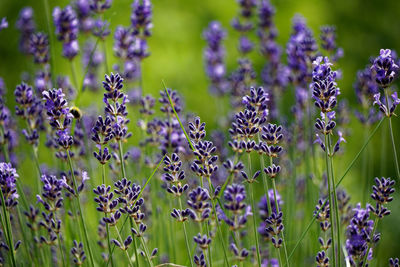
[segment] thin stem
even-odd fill
[[[272,214],[271,204],[269,198],[268,191],[269,193],[269,187],[266,173],[263,171],[265,167],[264,157],[263,153],[260,157],[260,162],[262,170],[261,169],[263,181],[264,192],[266,199],[268,209]],[[259,143],[261,139],[260,137],[260,133],[258,133],[258,139]]]
[[[107,56],[107,52],[106,39],[102,40],[103,49],[104,57],[104,61],[105,69],[106,73],[109,73],[108,63]]]
[[[392,124],[392,117],[390,113],[389,120],[389,126],[391,138],[392,145],[394,156],[395,163],[396,169],[397,178],[400,179],[400,172],[398,160],[396,147],[394,139],[394,136]],[[389,88],[386,88],[385,90],[384,88],[385,94],[387,109],[389,111],[388,93]]]
[[[114,265],[112,257],[111,244],[110,239],[109,226],[106,222],[106,229],[107,239],[107,243],[109,254],[109,258],[111,262],[111,266],[115,266]],[[106,175],[105,164],[102,164],[102,181],[105,186]],[[105,217],[109,216],[107,214],[107,213],[104,213]],[[108,264],[107,265],[108,267]]]
[[[325,158],[327,177],[328,185],[329,205],[330,208],[332,212],[333,215],[335,212],[333,201],[333,197],[331,193],[332,191],[331,177],[330,173],[329,156],[329,147],[328,143],[327,134],[324,134],[325,142]],[[332,249],[333,247],[332,254],[332,258],[333,266],[336,266],[336,258],[335,237],[334,233],[335,225],[333,220],[333,216],[330,216],[331,231]],[[327,121],[327,118],[324,120]]]
[[[336,190],[336,186],[333,186],[333,191],[335,206],[335,210],[334,212],[336,220],[336,224],[337,244],[338,248],[337,251],[338,255],[337,256],[337,261],[339,266],[341,266],[341,253],[340,228],[340,223],[339,212],[337,196]],[[331,174],[332,185],[335,185],[334,171],[333,160],[333,155],[331,154],[329,158]],[[329,146],[330,152],[332,147],[331,141],[331,138],[328,134],[328,140]]]
[[[85,237],[85,241],[86,241],[89,254],[89,257],[91,265],[93,267],[95,266],[92,252],[90,244],[88,235],[85,221],[84,221],[82,209],[80,201],[80,195],[78,189],[76,178],[75,176],[69,149],[66,150],[68,161],[68,163],[73,181],[75,191],[75,195],[78,203],[79,215],[80,219],[83,229]]]
[[[185,221],[182,222],[183,226],[185,239],[187,251],[190,263],[191,266],[193,267],[192,257],[189,244],[187,232],[186,228]],[[180,207],[181,212],[183,209],[181,198],[178,198],[179,205]]]
[[[5,218],[6,234],[6,238],[8,242],[9,249],[12,266],[16,267],[16,261],[14,253],[14,248],[12,231],[9,214],[6,207],[4,195],[1,188],[0,189],[1,200],[3,212]]]
[[[49,12],[48,0],[43,0],[45,11],[47,28],[49,36],[50,36],[50,41],[49,46],[51,55],[50,60],[50,67],[52,82],[54,86],[55,83],[55,58],[56,58],[55,53],[54,47],[55,41],[54,34],[52,30],[51,31],[51,26]]]
[[[212,207],[214,215],[216,219],[217,229],[219,233],[220,242],[221,242],[223,248],[224,256],[225,261],[228,266],[230,266],[226,251],[225,243],[223,239],[223,235],[220,226],[217,213],[216,211],[214,199],[211,199]],[[207,177],[210,189],[213,188],[210,177]],[[222,207],[221,204],[220,206]]]
[[[123,178],[127,178],[126,175],[124,163],[123,153],[123,149],[121,140],[118,140],[119,150],[120,158],[121,170],[123,177]]]
[[[150,256],[150,254],[145,241],[142,235],[141,237],[140,235],[139,239],[143,247],[144,252],[148,262],[151,267],[153,267],[154,266],[152,260]],[[136,228],[134,229],[137,230],[137,225],[132,227]],[[132,221],[131,220],[131,225],[134,225]],[[132,220],[131,216],[129,219]],[[136,225],[136,222],[135,223]]]
[[[277,215],[280,211],[280,208],[278,204],[277,195],[277,191],[276,187],[275,178],[272,178],[272,182],[274,195],[274,199],[277,212]],[[286,265],[289,266],[290,266],[288,257],[286,244],[283,231],[281,233],[282,239],[282,243],[284,250],[286,261]],[[270,165],[272,166],[273,165],[273,161],[272,157],[269,157],[270,161]],[[270,209],[272,215],[272,209]],[[280,254],[278,252],[279,256],[280,258]]]
[[[62,260],[62,266],[65,266],[65,261],[66,263],[64,253],[62,245],[62,241],[61,240],[60,235],[61,234],[57,233],[57,236],[59,248],[61,254]]]
[[[71,59],[70,62],[71,71],[73,83],[74,83],[74,87],[78,89],[77,74],[76,76],[75,65],[73,59]]]
[[[336,184],[337,188],[341,183],[360,156],[367,146],[373,137],[381,126],[386,117],[383,117],[379,122],[370,135],[367,140],[361,148],[357,153],[349,165],[346,169],[343,174],[339,180]],[[316,218],[314,214],[312,218],[311,220],[302,234],[296,243],[295,247],[292,250],[289,255],[289,260],[290,260],[296,250],[310,229]],[[320,209],[324,206],[325,206],[328,200],[327,198],[322,205]],[[315,213],[316,214],[321,210],[319,210]]]
[[[128,252],[126,248],[122,249],[124,250],[125,254],[128,259],[129,263],[129,265],[133,267],[134,266],[132,262],[131,257],[130,257]],[[118,236],[119,240],[120,240],[121,244],[123,244],[123,240],[121,236],[120,231],[119,231],[117,226],[115,225],[114,227]]]
[[[253,213],[252,220],[253,218],[253,230],[256,243],[256,250],[258,266],[261,266],[261,261],[259,245],[258,234],[255,213],[256,215],[255,207],[254,192],[253,183],[252,181],[249,185],[252,211]],[[248,158],[248,162],[249,176],[252,177],[253,173],[252,175],[251,157],[250,153],[247,153]]]

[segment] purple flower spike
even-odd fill
[[[399,66],[395,63],[392,53],[393,52],[389,49],[381,49],[380,51],[380,55],[375,59],[373,64],[371,68],[373,71],[375,76],[375,80],[378,85],[384,88],[389,87],[394,80],[394,79],[397,75],[399,70]]]
[[[6,208],[10,209],[17,205],[18,203],[17,198],[18,200],[19,196],[17,192],[16,184],[16,180],[19,176],[14,168],[12,167],[11,163],[6,163],[2,162],[1,164],[0,162],[0,190],[2,190]]]
[[[0,31],[4,29],[8,28],[8,22],[6,18],[7,17],[3,17],[0,22]]]

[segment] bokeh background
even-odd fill
[[[200,115],[210,129],[218,128],[216,117],[219,111],[217,104],[208,91],[208,81],[205,74],[202,53],[205,43],[201,36],[204,29],[211,20],[219,20],[228,31],[228,36],[226,41],[228,70],[235,70],[238,56],[236,49],[238,35],[230,25],[232,18],[237,15],[238,7],[234,0],[153,0],[153,35],[149,40],[151,56],[143,62],[143,81],[144,91],[156,95],[162,88],[161,82],[163,78],[168,86],[176,90],[183,96],[186,110]],[[400,1],[360,0],[271,0],[272,4],[276,7],[275,23],[279,32],[278,42],[284,47],[289,38],[293,16],[298,13],[305,17],[309,26],[318,37],[320,25],[335,25],[337,29],[337,42],[344,50],[345,56],[339,62],[338,68],[342,69],[343,79],[338,82],[342,92],[341,98],[347,98],[351,112],[358,107],[352,84],[355,80],[357,70],[364,68],[370,57],[378,55],[380,48],[389,48],[400,51]],[[22,73],[34,69],[30,59],[21,54],[18,49],[19,32],[14,28],[20,8],[32,5],[38,30],[47,31],[43,2],[36,0],[15,1],[11,0],[0,0],[0,17],[7,16],[10,26],[0,33],[0,76],[3,77],[8,88],[6,102],[10,109],[14,109],[13,89],[20,82]],[[394,202],[390,206],[394,215],[385,218],[380,226],[382,233],[382,242],[378,245],[379,255],[378,266],[385,266],[389,257],[400,256],[400,227],[400,197],[397,192]],[[386,123],[375,137],[367,151],[373,158],[371,162],[374,176],[395,176],[390,140]],[[364,129],[354,116],[351,116],[350,127],[344,154],[337,161],[337,174],[341,173],[362,146]],[[112,8],[105,13],[105,17],[111,21],[112,32],[118,24],[127,25],[130,23],[131,0],[114,0]],[[374,178],[361,176],[361,160],[354,167],[344,181],[344,186],[352,197],[352,204],[362,200],[362,180]],[[58,56],[55,62],[55,73],[70,75],[68,60]],[[22,177],[32,175],[33,164],[26,155],[20,171]],[[84,104],[97,103],[101,106],[102,92],[85,96]],[[264,59],[254,51],[251,57],[258,71],[264,63]],[[112,55],[112,38],[107,38],[108,59],[111,64],[117,61]],[[50,10],[57,5],[63,7],[70,1],[61,1],[49,0]],[[400,140],[399,130],[400,126],[399,118],[394,117],[395,137]],[[61,43],[55,43],[57,55],[61,55]],[[79,81],[84,73],[78,71]],[[383,163],[382,152],[387,154]],[[396,148],[400,150],[399,141]],[[292,101],[286,105],[291,107]],[[44,155],[41,160],[47,160]],[[311,242],[306,238],[305,242]]]

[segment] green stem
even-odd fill
[[[62,241],[61,240],[59,232],[58,234],[57,232],[57,236],[59,248],[62,258],[62,266],[65,266],[65,261],[66,263],[64,253],[62,245]]]
[[[336,224],[337,244],[338,248],[337,251],[337,260],[339,267],[341,266],[341,253],[340,228],[340,221],[338,203],[336,190],[336,186],[333,186],[333,191],[335,206],[335,210],[334,212],[336,220]],[[329,158],[330,164],[331,175],[332,185],[335,185],[335,179],[333,161],[333,155],[331,154]],[[329,150],[332,151],[331,137],[328,135]]]
[[[356,155],[355,156],[349,165],[346,169],[341,177],[337,183],[336,186],[337,187],[339,186],[348,173],[358,159],[369,143],[378,130],[381,126],[386,117],[383,117],[370,135],[367,140]],[[289,260],[290,260],[296,250],[310,229],[312,225],[316,219],[316,216],[314,215],[304,231],[303,232],[300,237],[296,243],[294,248],[292,250],[289,255]],[[321,207],[325,206],[327,202],[327,198],[321,206]],[[316,214],[321,210],[319,210],[314,214]]]
[[[332,186],[331,181],[330,169],[329,160],[329,146],[328,141],[327,134],[324,134],[325,142],[325,157],[326,169],[328,185],[328,189],[329,205],[331,212],[332,215],[335,214],[335,210],[333,202],[332,190]],[[332,249],[332,258],[333,266],[336,266],[336,255],[335,240],[336,238],[334,234],[335,225],[333,220],[334,216],[330,216],[331,231]],[[327,118],[325,115],[325,123],[327,123]]]
[[[394,136],[392,124],[392,117],[390,113],[389,120],[389,126],[391,138],[392,145],[394,156],[395,163],[396,169],[397,178],[400,179],[400,172],[398,160],[396,146],[394,138]],[[385,90],[384,88],[386,101],[387,108],[389,111],[388,93],[389,88],[386,88]]]
[[[217,226],[217,228],[219,235],[220,241],[222,245],[224,254],[224,258],[227,265],[230,266],[229,261],[227,255],[224,239],[223,241],[223,235],[220,226],[219,222],[218,217],[215,206],[215,202],[214,199],[211,199],[212,207],[216,222]],[[213,188],[210,177],[207,177],[209,185],[210,191],[212,187]]]
[[[16,261],[14,252],[14,248],[12,231],[9,214],[5,205],[5,200],[4,195],[1,188],[0,189],[1,200],[3,212],[5,221],[6,231],[6,238],[8,242],[9,250],[10,248],[9,252],[11,260],[12,266],[16,267]]]
[[[123,251],[124,249],[125,254],[128,259],[129,263],[129,265],[133,267],[134,266],[132,262],[131,257],[130,257],[128,252],[127,249],[124,248]],[[119,239],[122,245],[124,244],[122,243],[124,243],[119,230],[118,231],[118,227],[116,225],[114,226]]]
[[[94,261],[94,260],[90,244],[86,225],[83,215],[82,209],[80,201],[80,195],[78,191],[77,181],[75,176],[69,149],[66,150],[68,161],[68,163],[73,181],[74,188],[75,190],[75,194],[77,201],[79,211],[79,215],[80,219],[83,229],[85,237],[85,240],[87,244],[88,252],[91,265],[93,267],[95,266]]]
[[[123,178],[127,178],[126,175],[124,163],[123,153],[123,149],[121,140],[118,140],[119,152],[120,158],[121,170]]]
[[[260,157],[261,170],[262,174],[263,182],[264,192],[266,199],[268,209],[272,214],[271,204],[269,198],[268,191],[269,193],[269,187],[266,173],[263,171],[265,167],[264,157],[263,153]],[[258,134],[258,139],[259,143],[261,141],[260,134],[259,132]]]
[[[107,243],[109,254],[109,258],[111,262],[111,266],[115,266],[114,265],[112,257],[111,244],[110,239],[109,226],[106,222],[106,229],[107,239]],[[102,164],[102,181],[105,186],[106,175],[105,164]],[[109,216],[107,214],[107,213],[104,213],[105,217]],[[105,265],[108,266],[108,265],[109,264]]]
[[[182,222],[183,226],[185,239],[187,251],[191,267],[193,267],[192,255],[191,254],[188,238],[185,222],[185,221]],[[181,198],[178,198],[179,205],[181,212],[183,209]]]
[[[252,218],[253,222],[253,229],[256,246],[256,250],[258,266],[261,266],[261,260],[260,253],[257,227],[256,220],[256,214],[255,205],[254,194],[253,181],[249,184],[251,203],[252,210],[253,214]],[[247,174],[251,177],[253,176],[252,171],[251,157],[250,153],[247,153],[248,159],[248,164],[249,174]]]
[[[76,90],[78,90],[78,86],[77,77],[76,73],[75,66],[73,59],[71,59],[70,62],[71,73],[72,77],[72,81]]]
[[[49,13],[49,9],[48,2],[47,0],[43,0],[45,11],[47,28],[49,36],[50,36],[50,43],[49,45],[51,54],[50,61],[50,67],[52,82],[53,86],[55,86],[55,64],[54,64],[56,56],[55,55],[54,44],[55,46],[55,40],[53,30],[52,32],[51,27]]]

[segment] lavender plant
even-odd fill
[[[181,59],[180,55],[166,64],[160,56],[169,55],[175,47],[165,43],[166,27],[153,30],[153,22],[158,27],[166,17],[174,31],[178,29],[172,20],[176,14],[158,12],[164,5],[146,0],[133,0],[128,17],[116,11],[124,4],[105,0],[78,0],[66,3],[65,8],[53,7],[53,20],[49,18],[49,2],[43,0],[44,12],[33,7],[24,7],[16,18],[0,18],[0,33],[2,37],[17,29],[19,33],[19,50],[30,64],[18,64],[23,71],[20,81],[14,81],[7,68],[2,70],[7,84],[18,84],[12,93],[0,78],[0,191],[1,195],[0,228],[0,265],[9,266],[99,266],[266,266],[314,265],[319,266],[381,266],[383,257],[390,267],[399,265],[394,245],[381,220],[396,210],[395,185],[391,169],[382,168],[372,188],[371,204],[365,203],[369,185],[367,177],[374,177],[376,157],[381,157],[383,162],[391,158],[383,144],[380,155],[370,143],[385,120],[389,121],[396,175],[400,177],[395,138],[396,107],[400,103],[396,90],[399,61],[394,50],[382,49],[379,56],[352,78],[345,65],[343,89],[348,77],[353,80],[357,105],[346,99],[348,92],[339,90],[337,83],[343,74],[333,68],[344,55],[335,26],[321,26],[318,40],[302,15],[295,15],[290,36],[284,50],[278,34],[282,18],[269,0],[237,0],[238,11],[232,21],[233,31],[226,30],[225,19],[217,22],[214,17],[202,33],[193,31],[197,42],[204,38],[203,62],[209,91],[214,97],[217,113],[209,113],[209,98],[189,86],[186,92],[180,78],[171,82],[176,90],[165,87],[157,96],[150,93],[157,89],[144,79],[151,76],[156,81],[159,69],[165,70]],[[341,152],[344,135],[352,145],[361,131],[365,133],[360,151],[347,150],[342,160],[333,162]],[[154,57],[148,61],[150,46],[161,42],[165,50],[154,49]],[[313,136],[325,155],[323,161],[312,145]],[[352,183],[358,174],[363,180],[357,191]],[[361,123],[359,130],[352,126],[353,112]],[[192,15],[189,26],[196,30],[197,20]],[[16,20],[16,29],[7,29],[9,21]],[[193,105],[193,99],[204,101],[204,106]],[[64,61],[70,64],[70,73],[65,74]],[[392,251],[376,249],[378,242]],[[48,29],[42,29],[42,15],[46,20]],[[39,175],[29,172],[33,163]],[[100,74],[105,76],[100,94]],[[358,200],[360,194],[363,200],[355,206],[353,199]],[[107,54],[112,40],[113,55]],[[121,23],[126,26],[115,25],[114,17]],[[356,164],[363,157],[361,169]],[[202,114],[201,119],[190,112]],[[198,86],[208,87],[196,80]],[[164,163],[163,172],[157,170]]]

